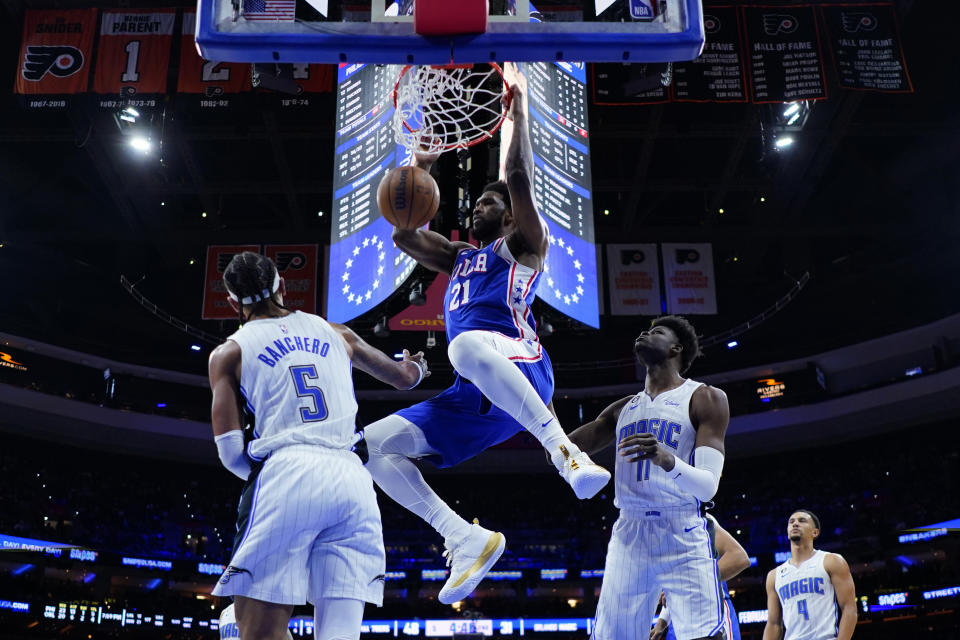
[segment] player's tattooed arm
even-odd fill
[[[411,355],[405,348],[403,360],[395,361],[384,353],[368,344],[352,330],[344,325],[331,323],[332,327],[340,334],[346,345],[347,351],[354,366],[377,379],[401,390],[411,389],[431,374],[422,351]]]
[[[763,633],[762,640],[782,640],[784,632],[781,604],[775,588],[776,570],[774,569],[769,572],[766,579],[766,587],[768,607],[768,618]]]
[[[581,426],[568,435],[569,439],[582,450],[590,454],[594,454],[612,444],[615,438],[617,421],[623,408],[633,396],[627,396],[609,405],[592,421]]]
[[[829,552],[824,559],[824,568],[830,577],[841,612],[838,628],[837,640],[851,640],[858,620],[857,604],[854,583],[849,566],[841,555]]]

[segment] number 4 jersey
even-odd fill
[[[355,423],[357,407],[352,380],[351,362],[342,337],[328,322],[317,316],[300,312],[295,312],[283,317],[259,319],[248,322],[229,338],[241,347],[241,394],[248,410],[254,417],[253,440],[248,444],[247,453],[256,460],[261,460],[274,450],[290,444],[312,444],[335,449],[351,449],[355,440]]]
[[[824,567],[824,562],[827,552],[817,549],[813,555],[798,566],[793,565],[789,560],[776,568],[775,586],[781,605],[785,640],[824,640],[837,638],[838,630],[839,610],[830,578]]]

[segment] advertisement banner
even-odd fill
[[[610,294],[610,315],[659,315],[661,310],[660,275],[656,244],[608,244],[607,249],[608,287]]]
[[[284,298],[284,306],[291,311],[301,311],[315,315],[317,308],[318,266],[318,245],[314,244],[305,245],[267,245],[264,251],[265,255],[273,260],[277,266],[279,274],[285,281],[286,294]]]
[[[716,314],[717,310],[712,245],[708,243],[661,244],[667,303],[667,312],[671,314]]]
[[[29,10],[25,12],[24,27],[15,82],[15,93],[34,95],[52,95],[75,94],[87,91],[96,26],[97,9],[82,9],[78,10]]]
[[[140,94],[157,94],[166,92],[168,71],[176,13],[176,9],[158,9],[145,11],[113,10],[102,13],[96,70],[94,77],[94,92],[102,94],[119,94],[130,97]]]
[[[231,307],[228,302],[226,288],[223,282],[223,273],[235,254],[245,251],[260,252],[260,245],[214,245],[208,246],[204,279],[204,289],[202,313],[202,319],[207,320],[238,319],[238,314]]]
[[[388,328],[392,331],[445,331],[445,325],[443,305],[444,297],[450,278],[445,274],[439,274],[425,292],[426,304],[419,306],[411,305],[388,320]]]

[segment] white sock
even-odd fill
[[[448,356],[455,369],[464,377],[470,380],[492,403],[512,416],[552,454],[563,444],[572,453],[579,451],[566,435],[558,421],[549,410],[531,383],[510,359],[496,349],[493,334],[486,331],[475,330],[461,333],[452,340],[448,348]]]
[[[400,416],[391,415],[365,428],[365,437],[368,447],[370,458],[366,466],[378,486],[394,501],[423,519],[451,544],[457,543],[467,536],[471,525],[454,511],[432,490],[411,458],[419,458],[436,452],[430,448],[421,430],[415,425]]]

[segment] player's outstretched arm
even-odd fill
[[[241,357],[241,350],[238,344],[232,341],[228,341],[218,347],[211,353],[208,364],[209,379],[212,392],[211,422],[220,460],[227,469],[245,481],[251,470],[250,460],[245,454],[239,405],[239,388]]]
[[[627,396],[609,405],[592,421],[581,426],[568,435],[569,439],[583,451],[593,454],[612,444],[615,437],[617,421],[623,408],[632,396]]]
[[[384,353],[368,344],[358,335],[345,325],[331,323],[332,327],[339,332],[347,347],[347,352],[354,366],[375,378],[398,389],[405,390],[414,388],[431,373],[422,351],[412,355],[404,348],[404,360],[395,361]]]
[[[526,249],[544,259],[549,245],[549,233],[536,208],[533,189],[534,166],[531,142],[529,137],[523,76],[519,72],[515,74],[516,82],[511,88],[511,101],[509,114],[513,122],[512,132],[505,163],[505,180],[510,194],[512,214],[516,231],[520,236]]]
[[[769,571],[766,580],[766,587],[768,608],[768,618],[763,633],[762,640],[782,640],[784,632],[781,604],[776,592],[775,585],[775,577],[776,569]]]
[[[838,631],[837,640],[851,640],[857,623],[858,616],[854,581],[849,566],[843,557],[838,554],[828,553],[824,560],[824,568],[830,577],[836,595],[837,603],[841,610]]]
[[[715,518],[708,514],[709,518],[713,521],[715,528],[715,545],[719,555],[717,562],[718,571],[721,581],[728,581],[750,567],[750,560],[748,554],[735,538],[718,523]]]

